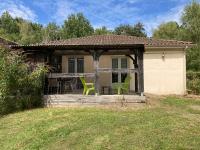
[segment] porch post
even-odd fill
[[[125,55],[131,59],[134,66],[134,70],[135,68],[137,71],[137,72],[133,73],[135,74],[135,91],[137,94],[138,90],[138,60],[137,62],[138,57],[137,59],[137,49],[136,51],[134,50],[133,50],[129,49],[134,52],[134,58],[130,55]]]
[[[138,90],[138,72],[135,72],[135,91],[137,94]],[[134,68],[138,70],[138,57],[137,53],[135,53],[135,57]]]
[[[144,73],[143,64],[143,57],[144,49],[138,49],[138,54],[137,52],[138,56],[138,78],[137,76],[138,80],[138,91],[141,96],[143,96],[144,90],[144,75],[143,71]]]
[[[95,51],[89,52],[92,54],[93,58],[93,62],[95,75],[94,79],[95,91],[96,92],[95,95],[99,95],[100,94],[99,89],[100,89],[99,80],[99,70],[98,72],[99,66],[99,59],[101,55],[103,52],[104,51],[97,51],[93,50]]]

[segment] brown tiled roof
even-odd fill
[[[0,45],[6,46],[13,45],[17,45],[17,43],[11,41],[4,38],[0,37]]]
[[[182,47],[191,46],[194,44],[191,42],[180,41],[174,40],[169,40],[157,39],[141,37],[130,36],[122,35],[92,35],[94,36],[90,36],[78,38],[74,38],[63,40],[58,40],[54,41],[44,42],[40,44],[30,45],[22,45],[25,46],[76,46],[98,46],[102,45],[105,46],[125,45],[144,44],[146,48],[147,47]]]

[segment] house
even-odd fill
[[[131,76],[130,87],[130,91],[135,92],[140,94],[147,93],[162,95],[175,94],[182,95],[186,93],[186,50],[193,45],[193,43],[173,40],[165,40],[149,38],[120,35],[94,35],[92,36],[55,41],[33,45],[12,45],[11,48],[16,49],[23,49],[28,58],[32,58],[36,63],[41,62],[46,63],[54,67],[48,77],[51,78],[63,78],[84,76],[90,78],[95,84],[96,92],[101,94],[102,88],[108,87],[112,87],[112,84],[116,82],[123,82],[128,74]]]

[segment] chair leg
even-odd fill
[[[86,92],[86,96],[89,94],[90,90],[88,89]]]
[[[86,89],[84,87],[83,94],[84,96],[86,92]]]
[[[121,88],[118,88],[118,95],[122,94],[121,93]]]

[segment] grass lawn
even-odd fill
[[[75,150],[88,149],[120,149],[118,150],[127,149],[200,149],[200,100],[196,99],[191,99],[171,97],[167,97],[160,100],[150,100],[150,104],[137,108],[114,108],[110,109],[96,108],[48,108],[31,110],[8,115],[0,119],[0,149],[4,150],[15,149],[71,149]]]

